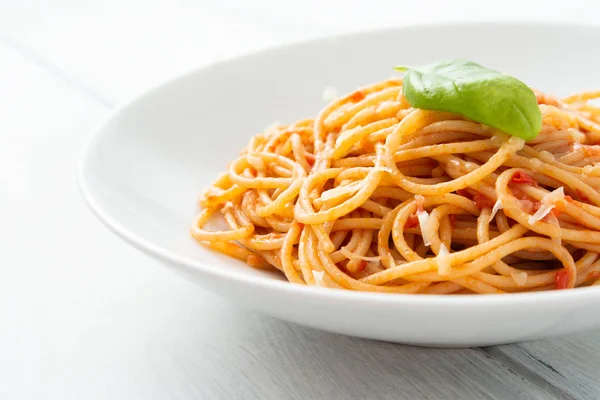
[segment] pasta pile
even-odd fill
[[[392,79],[365,87],[330,103],[315,117],[284,126],[275,126],[253,137],[244,151],[200,198],[201,211],[191,230],[194,238],[205,245],[239,259],[256,268],[279,269],[291,283],[360,291],[431,294],[499,293],[563,289],[600,283],[600,165],[600,110],[588,102],[600,96],[600,92],[583,93],[559,100],[535,91],[543,118],[542,131],[529,143],[455,114],[411,108],[402,93],[402,80]],[[221,215],[228,224],[228,230],[209,230],[211,220]]]

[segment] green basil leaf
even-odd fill
[[[534,93],[527,85],[515,78],[484,67],[471,61],[461,60],[445,60],[418,67],[397,67],[398,70],[405,70],[403,85],[403,93],[407,100],[413,107],[421,109],[452,112],[526,140],[534,139],[541,129],[542,116]]]

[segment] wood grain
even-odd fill
[[[549,340],[537,341],[495,347],[492,353],[499,359],[511,359],[528,369],[532,373],[544,379],[563,392],[577,399],[600,399],[600,331],[593,331]]]

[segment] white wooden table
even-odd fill
[[[600,7],[594,0],[484,2],[477,0],[444,2],[365,1],[323,2],[317,0],[292,2],[230,0],[190,2],[147,1],[123,2],[116,0],[94,4],[85,1],[0,1],[0,399],[359,399],[366,398],[413,399],[600,399],[600,331],[556,339],[480,349],[448,350],[424,349],[338,336],[274,320],[239,308],[176,277],[112,236],[86,211],[75,184],[78,156],[91,131],[115,106],[142,89],[175,74],[215,60],[278,43],[337,32],[404,23],[483,19],[533,19],[596,22]]]

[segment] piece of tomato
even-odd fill
[[[408,218],[405,224],[404,229],[408,229],[416,227],[419,225],[418,217],[414,214],[411,214]]]
[[[535,179],[530,175],[521,171],[518,171],[512,176],[511,180],[513,183],[522,184],[531,184],[536,185],[537,183]]]
[[[556,289],[566,289],[568,286],[569,281],[569,277],[567,271],[563,270],[561,270],[556,273],[555,278]]]

